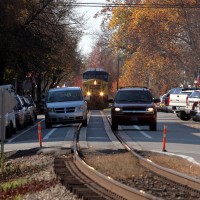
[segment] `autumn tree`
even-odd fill
[[[113,48],[123,49],[127,54],[120,81],[122,85],[141,85],[155,88],[158,93],[164,89],[166,89],[166,84],[169,87],[178,86],[185,81],[191,84],[193,83],[194,74],[198,71],[199,64],[199,32],[200,34],[198,17],[199,9],[196,1],[192,0],[179,1],[177,0],[166,0],[161,2],[157,0],[147,0],[143,1],[131,1],[130,7],[126,5],[128,1],[112,1],[113,4],[122,3],[118,6],[104,11],[106,14],[107,25],[108,29],[112,31],[112,38],[110,39],[110,43]],[[189,76],[183,77],[183,72]]]
[[[0,79],[1,83],[5,82],[13,77],[23,80],[33,75],[38,89],[38,95],[42,93],[41,82],[43,82],[45,87],[42,89],[54,87],[64,80],[66,81],[71,78],[80,66],[80,55],[76,49],[81,36],[81,18],[75,14],[75,11],[72,5],[75,1],[53,0],[20,0],[12,1],[2,0],[0,3],[1,15],[0,44],[0,53],[1,75]]]

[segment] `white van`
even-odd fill
[[[62,87],[64,88],[60,88],[50,89],[48,92],[46,97],[45,114],[45,122],[46,128],[51,128],[53,124],[59,124],[78,123],[82,123],[83,126],[87,126],[87,103],[84,98],[82,90],[80,87]]]
[[[16,122],[14,108],[15,107],[5,114],[5,137],[8,138],[12,136],[12,134],[15,134],[16,132]],[[4,89],[11,93],[14,97],[15,94],[13,85],[9,84],[7,85],[0,85],[0,91],[3,88]],[[0,125],[1,127],[1,123]]]

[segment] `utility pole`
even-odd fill
[[[119,55],[118,53],[117,64],[117,91],[119,87],[119,69],[120,65],[119,67],[120,63],[120,60]]]

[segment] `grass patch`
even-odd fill
[[[20,187],[28,183],[28,182],[27,178],[18,178],[20,179],[10,181],[0,184],[0,191],[6,192],[7,191],[14,189],[18,187]]]

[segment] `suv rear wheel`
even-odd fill
[[[191,117],[190,115],[183,112],[179,112],[178,114],[180,119],[184,121],[188,121],[192,118]]]

